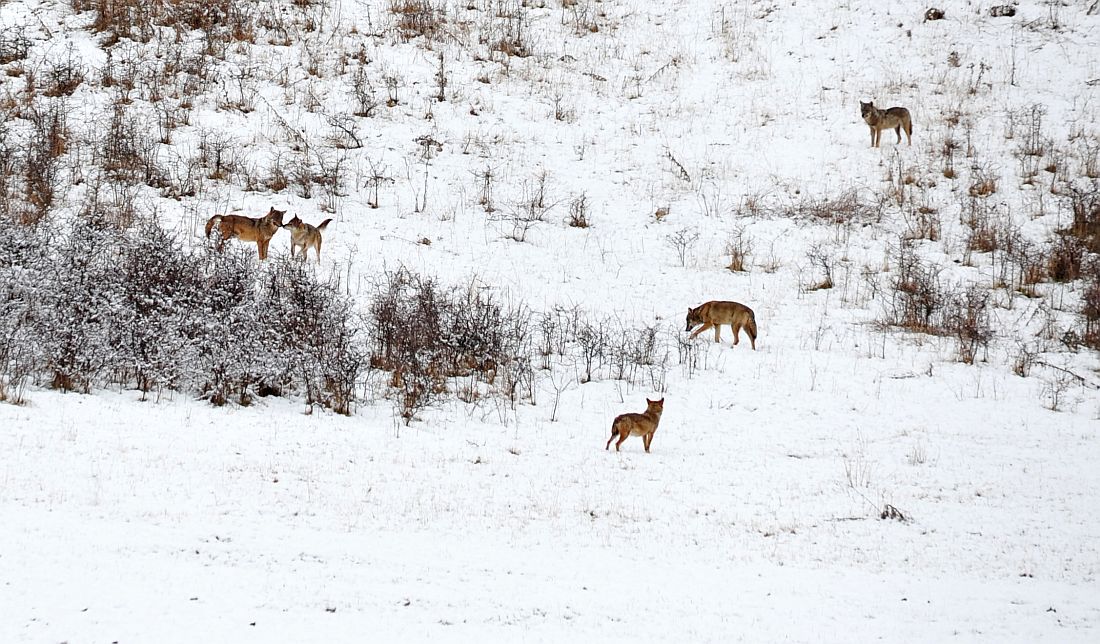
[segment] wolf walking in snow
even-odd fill
[[[905,130],[908,144],[911,145],[912,122],[909,111],[903,107],[893,107],[883,110],[875,107],[872,102],[865,103],[861,101],[861,116],[868,125],[871,133],[872,147],[879,147],[882,130],[893,129],[897,135],[899,145],[901,140],[901,129]]]
[[[218,229],[217,249],[222,250],[226,239],[235,237],[243,241],[256,243],[260,260],[266,259],[268,246],[271,239],[282,225],[282,219],[285,212],[270,207],[268,214],[260,218],[255,218],[239,215],[216,215],[207,220],[205,227],[205,234],[209,238],[214,228]]]
[[[332,219],[326,219],[320,224],[315,226],[305,223],[296,215],[282,227],[290,229],[292,237],[291,238],[290,255],[294,258],[297,247],[301,249],[301,259],[305,261],[308,248],[315,248],[318,264],[320,260],[320,255],[322,240],[321,234]]]
[[[713,328],[716,343],[720,342],[720,331],[723,324],[731,326],[733,335],[733,345],[738,345],[740,329],[744,329],[750,339],[752,349],[755,350],[755,340],[757,336],[757,328],[754,313],[750,308],[737,302],[729,301],[709,301],[699,306],[688,309],[685,331],[691,331],[694,326],[701,325],[689,338],[693,339],[705,330]]]
[[[616,444],[616,451],[620,450],[621,444],[631,435],[642,436],[645,451],[649,453],[652,440],[662,414],[664,401],[663,397],[659,400],[647,400],[647,409],[641,413],[628,413],[617,416],[613,421],[611,435],[604,450],[609,449],[612,441],[618,436]]]

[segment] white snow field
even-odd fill
[[[398,1],[252,2],[237,1],[283,21],[225,52],[213,90],[187,98],[191,109],[160,153],[183,164],[211,132],[227,138],[239,164],[260,174],[305,142],[346,165],[340,194],[259,191],[214,178],[177,199],[146,188],[136,199],[198,246],[207,216],[230,211],[259,216],[275,205],[314,224],[332,216],[317,275],[338,280],[363,310],[377,276],[400,267],[545,312],[560,305],[634,326],[656,325],[671,348],[666,367],[645,386],[601,376],[582,384],[577,364],[538,371],[533,402],[445,396],[407,425],[385,394],[385,374],[365,377],[352,415],[343,417],[290,396],[216,408],[190,392],[163,392],[157,401],[122,386],[79,395],[31,385],[22,404],[0,404],[0,642],[1099,642],[1100,628],[1100,353],[1059,340],[1081,322],[1082,281],[1040,282],[1026,292],[1003,284],[1004,254],[969,249],[966,214],[976,201],[1020,239],[1043,245],[1070,217],[1054,182],[1096,186],[1086,167],[1100,145],[1100,8],[1090,1],[1020,1],[1015,16],[991,18],[989,2],[937,1],[946,19],[924,22],[924,4],[879,2],[430,0],[444,26],[434,38],[397,36]],[[979,285],[990,294],[991,340],[972,365],[959,362],[955,338],[884,325],[902,247],[938,268],[945,286]],[[14,0],[0,4],[0,28],[23,27],[33,43],[25,68],[75,52],[88,77],[71,98],[73,136],[100,129],[114,94],[96,84],[107,46],[72,3]],[[709,299],[741,301],[756,310],[759,350],[701,334],[687,363],[676,355],[686,309]],[[337,147],[327,117],[354,109],[349,77],[361,64],[379,95],[398,99],[350,122],[363,147]],[[648,455],[637,437],[607,452],[611,419],[663,394],[666,409]],[[914,119],[912,147],[887,130],[873,149],[858,104],[873,99],[878,106],[906,105]],[[507,56],[489,46],[502,24],[521,30],[531,56]],[[1049,150],[1032,181],[1020,146],[1033,133]],[[539,222],[521,216],[542,175],[550,208]],[[89,187],[68,174],[60,214],[74,213]],[[590,227],[568,226],[569,205],[585,194]],[[745,272],[728,270],[737,236],[749,244]],[[156,123],[157,107],[136,94],[128,109]],[[2,78],[9,98],[26,84],[26,72]],[[371,167],[387,176],[371,208]],[[279,232],[270,252],[288,254],[289,234]],[[437,101],[440,56],[449,81]],[[996,187],[976,198],[972,188],[986,178]],[[438,142],[426,160],[418,136]],[[920,233],[924,214],[937,233]]]

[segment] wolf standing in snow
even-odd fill
[[[611,435],[604,450],[609,449],[611,442],[618,436],[616,444],[616,451],[620,451],[620,446],[629,436],[634,435],[642,436],[645,451],[649,453],[652,440],[662,414],[664,401],[663,397],[659,400],[647,400],[647,409],[641,413],[628,413],[617,416],[613,422]]]
[[[885,110],[874,107],[873,102],[861,103],[861,116],[870,128],[872,143],[872,147],[879,147],[882,130],[893,129],[897,135],[899,145],[901,140],[901,129],[905,130],[908,144],[911,145],[912,122],[909,111],[903,107],[892,107]]]
[[[331,218],[325,220],[320,224],[316,226],[305,223],[296,215],[282,227],[290,229],[292,237],[290,247],[291,257],[294,257],[296,248],[301,248],[301,259],[305,261],[308,248],[314,248],[319,264],[322,239],[321,233],[332,220]]]
[[[260,218],[252,218],[240,215],[216,215],[207,220],[205,227],[205,233],[208,239],[216,226],[220,235],[217,240],[217,249],[221,250],[226,239],[235,237],[243,241],[251,241],[257,244],[259,259],[264,260],[267,256],[267,250],[271,239],[282,225],[282,219],[285,212],[270,207],[268,214]]]
[[[699,306],[688,309],[685,332],[698,325],[702,325],[689,338],[693,339],[705,330],[713,328],[716,343],[720,342],[720,335],[721,325],[725,324],[731,327],[733,335],[733,345],[737,345],[739,341],[739,331],[744,328],[750,340],[753,350],[755,350],[755,340],[757,336],[757,328],[754,313],[750,308],[737,302],[729,301],[709,301]]]

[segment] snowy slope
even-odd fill
[[[208,181],[197,194],[174,200],[145,189],[138,205],[161,213],[197,245],[206,216],[233,210],[257,216],[273,204],[314,223],[332,215],[318,274],[337,276],[365,310],[368,286],[398,265],[460,285],[472,282],[540,312],[560,305],[634,326],[656,324],[672,350],[662,392],[604,378],[581,385],[574,365],[540,373],[534,405],[448,398],[406,428],[372,376],[355,415],[303,414],[301,401],[266,398],[253,407],[216,408],[177,393],[153,404],[124,389],[84,396],[31,388],[25,406],[0,405],[0,607],[0,641],[872,641],[1092,642],[1100,638],[1100,518],[1097,352],[1070,352],[1053,339],[1078,322],[1079,284],[1039,284],[1034,298],[1001,287],[992,292],[993,341],[974,366],[956,362],[954,340],[881,326],[899,250],[918,201],[938,214],[939,236],[912,245],[951,284],[996,284],[1000,259],[966,249],[968,189],[984,172],[998,179],[986,206],[1037,245],[1068,221],[1046,171],[1037,184],[1023,184],[1019,149],[1032,105],[1043,106],[1041,132],[1061,154],[1063,172],[1079,176],[1097,136],[1100,18],[1086,3],[1021,2],[1015,18],[990,18],[989,3],[945,2],[946,21],[922,22],[923,7],[855,0],[839,3],[581,1],[568,7],[546,3],[446,3],[446,35],[430,44],[393,37],[388,2],[327,2],[318,31],[294,27],[291,42],[230,48],[214,90],[191,98],[194,110],[159,153],[182,164],[212,131],[229,138],[240,165],[261,176],[304,141],[346,164],[346,190],[337,196],[244,190],[240,181]],[[90,71],[106,64],[87,19],[64,3],[9,2],[0,7],[0,26],[25,25],[35,42],[32,60],[54,60],[71,43]],[[685,308],[709,299],[734,299],[754,307],[761,330],[757,351],[698,338],[698,366],[679,364],[674,349]],[[398,102],[354,123],[363,148],[334,149],[324,116],[352,108],[348,85],[360,49],[381,97],[386,76],[396,79]],[[612,417],[663,393],[667,406],[650,455],[632,438],[619,454],[603,450]],[[858,101],[912,110],[914,143],[870,148]],[[532,57],[501,57],[479,39],[505,11],[523,12]],[[87,82],[76,91],[70,126],[85,134],[98,128],[110,95]],[[542,173],[553,208],[518,240],[515,219]],[[752,242],[747,272],[729,272],[727,244],[739,232]],[[830,215],[844,194],[873,207],[874,217]],[[568,227],[569,204],[584,193],[592,226]],[[1039,357],[1027,378],[1012,373],[1023,345]],[[822,290],[814,252],[828,256],[835,286]],[[387,176],[374,209],[368,184],[372,163]],[[955,140],[957,179],[944,177],[944,142]],[[445,102],[433,99],[440,54],[449,76]],[[73,181],[62,208],[75,211],[89,187]],[[156,123],[156,106],[137,95],[130,109]],[[486,168],[494,174],[490,213],[482,202]],[[418,136],[442,145],[425,161]],[[279,233],[272,252],[287,253],[290,236]],[[897,508],[907,520],[880,519],[885,507]]]

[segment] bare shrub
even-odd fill
[[[1013,373],[1021,377],[1026,377],[1030,375],[1031,370],[1035,363],[1038,355],[1038,350],[1023,343],[1018,343],[1018,350],[1013,360]]]
[[[1053,144],[1043,130],[1043,119],[1046,113],[1046,108],[1040,104],[1035,104],[1019,112],[1019,119],[1023,126],[1021,141],[1016,153],[1017,158],[1020,164],[1021,175],[1025,184],[1033,183],[1042,165],[1042,159]]]
[[[445,12],[443,6],[435,7],[430,0],[390,0],[388,10],[397,18],[394,28],[400,40],[406,42],[422,36],[431,42],[443,29],[445,22]]]
[[[511,225],[511,231],[505,236],[518,242],[524,242],[530,230],[539,224],[545,221],[548,214],[558,203],[549,200],[547,196],[548,180],[549,176],[546,171],[541,171],[532,183],[524,182],[520,199],[498,218]]]
[[[291,185],[296,186],[296,194],[303,199],[312,199],[314,195],[314,186],[317,175],[314,157],[311,153],[311,148],[308,142],[302,142],[295,150],[286,168],[287,172],[286,177]]]
[[[590,2],[578,2],[578,0],[562,0],[562,9],[569,9],[572,28],[574,34],[581,36],[590,33],[597,33],[600,29],[596,17],[597,12]]]
[[[135,185],[98,176],[89,183],[78,212],[84,218],[120,229],[129,229],[140,216],[137,201],[138,189]]]
[[[748,270],[748,260],[754,250],[755,242],[743,226],[737,226],[731,232],[727,239],[725,247],[726,254],[730,256],[730,261],[727,267],[730,271],[737,272],[744,272]]]
[[[939,214],[933,207],[923,206],[912,207],[905,211],[906,229],[904,235],[905,240],[920,240],[937,241],[941,238],[942,224]]]
[[[1084,331],[1082,335],[1082,343],[1095,350],[1100,350],[1100,267],[1095,267],[1082,295],[1082,300],[1080,312],[1084,322]]]
[[[1080,138],[1078,143],[1080,150],[1078,155],[1079,161],[1079,172],[1081,176],[1091,179],[1100,179],[1100,137],[1093,135],[1087,135]]]
[[[355,107],[353,114],[359,117],[372,117],[375,110],[384,102],[378,96],[374,86],[367,73],[365,67],[359,66],[354,71],[350,80],[351,92],[355,100]]]
[[[897,264],[897,270],[892,283],[892,296],[886,303],[886,324],[902,327],[912,331],[931,333],[941,332],[941,320],[943,309],[947,299],[940,282],[939,275],[942,269],[921,261],[912,250],[903,244],[900,249]]]
[[[666,235],[665,241],[675,252],[681,266],[686,266],[687,257],[690,250],[692,250],[700,237],[699,231],[693,228],[682,228],[677,231]]]
[[[266,175],[262,179],[262,184],[269,190],[273,192],[281,192],[286,189],[290,184],[289,170],[285,161],[283,153],[276,153],[274,157],[268,166]]]
[[[988,312],[990,293],[988,289],[975,285],[971,285],[961,292],[954,292],[950,295],[944,316],[944,329],[957,339],[957,354],[959,361],[968,364],[973,364],[979,350],[986,350],[993,335]]]
[[[321,187],[324,198],[320,205],[321,209],[326,212],[335,213],[340,199],[345,196],[346,162],[349,158],[346,152],[341,149],[331,153],[320,153],[316,154],[317,173],[313,179],[315,183]]]
[[[139,0],[69,0],[75,11],[92,13],[91,30],[106,34],[106,44],[111,45],[124,38],[147,43],[155,36],[158,26],[180,31],[198,30],[205,38],[204,49],[208,54],[223,53],[226,44],[232,40],[253,41],[255,22],[252,12],[253,4],[244,0],[172,0],[168,2],[143,2]]]
[[[376,286],[370,310],[372,354],[371,366],[391,372],[390,385],[397,396],[401,414],[407,424],[443,390],[442,373],[431,365],[436,362],[441,328],[440,293],[432,280],[421,278],[403,269],[386,275],[383,282]]]
[[[945,136],[940,147],[940,151],[943,161],[943,166],[941,172],[944,177],[948,179],[955,179],[958,175],[955,165],[956,154],[959,147],[958,143],[953,137],[950,131]]]
[[[817,198],[808,196],[795,203],[792,207],[791,212],[798,216],[839,224],[844,223],[868,223],[877,222],[880,218],[880,209],[878,204],[867,200],[862,197],[857,189],[852,188],[834,197],[827,197]]]
[[[1082,239],[1066,234],[1058,234],[1051,245],[1051,249],[1047,262],[1047,273],[1054,282],[1067,282],[1075,280],[1081,277],[1086,248],[1085,243]]]
[[[697,198],[701,210],[705,217],[720,217],[727,213],[728,208],[722,190],[723,186],[722,183],[713,183],[709,182],[704,186],[702,186],[698,189]],[[676,159],[670,155],[670,158]]]
[[[997,191],[996,173],[992,168],[976,164],[971,168],[972,183],[968,189],[968,194],[972,197],[987,197]]]
[[[0,30],[0,66],[17,61],[25,60],[29,54],[32,42],[26,34],[26,25],[20,25],[6,27]]]
[[[1003,238],[1001,245],[1005,251],[1006,261],[1003,265],[1013,264],[1016,269],[1016,289],[1021,293],[1029,297],[1037,297],[1036,285],[1046,280],[1048,276],[1047,269],[1049,262],[1047,254],[1035,243],[1014,232]],[[1010,283],[1010,279],[1005,279],[1006,284]]]
[[[21,217],[24,209],[20,203],[19,193],[22,189],[21,183],[17,178],[20,173],[22,163],[17,153],[20,143],[8,123],[0,118],[0,216],[7,218],[13,223],[17,217]]]
[[[25,200],[30,209],[29,221],[36,221],[45,215],[53,207],[55,195],[61,184],[61,156],[67,151],[69,144],[69,131],[67,125],[67,109],[61,101],[51,101],[46,109],[38,109],[37,105],[28,109],[29,119],[33,127],[24,158],[24,172]]]
[[[907,463],[913,466],[922,465],[926,463],[928,459],[927,451],[925,447],[922,443],[918,442],[912,445],[907,455]]]
[[[442,102],[446,101],[446,90],[449,80],[446,69],[444,54],[440,51],[438,61],[437,70],[434,76],[437,90],[434,97],[437,102]]]
[[[495,33],[490,36],[490,50],[503,54],[506,62],[509,57],[525,58],[531,55],[530,41],[531,37],[529,19],[526,13],[526,8],[514,4],[504,14],[501,21],[496,25]]]
[[[576,340],[579,352],[580,364],[583,370],[581,378],[582,383],[591,382],[602,368],[609,349],[609,319],[599,319],[594,322],[582,321],[577,329]]]
[[[606,356],[611,378],[652,387],[658,391],[664,390],[664,385],[669,351],[657,325],[647,325],[637,328],[628,328],[619,322],[617,332],[608,333]]]
[[[588,199],[586,193],[581,193],[570,202],[567,222],[570,227],[583,228],[588,228],[590,224],[588,216],[589,206]]]
[[[966,250],[985,253],[993,252],[998,249],[1003,238],[999,231],[1002,226],[992,207],[979,198],[971,197],[962,197],[963,201],[962,219],[968,230],[966,240]]]
[[[705,349],[701,349],[703,343],[696,343],[689,340],[689,336],[684,334],[678,334],[676,337],[676,345],[678,356],[678,363],[685,378],[691,379],[697,371],[702,370],[702,354]]]
[[[40,79],[43,84],[42,91],[43,95],[49,97],[70,96],[84,80],[84,72],[83,68],[75,57],[74,49],[71,43],[66,51],[66,55],[64,59],[47,63],[41,73]]]
[[[390,387],[401,415],[408,424],[425,408],[447,392],[449,379],[474,375],[489,384],[494,384],[502,371],[501,391],[514,402],[524,387],[534,386],[530,376],[530,315],[526,310],[506,308],[473,284],[465,290],[441,287],[433,280],[402,269],[388,274],[376,285],[369,316],[370,342],[373,349],[371,363],[373,367],[390,372]]]
[[[492,213],[496,210],[493,198],[494,181],[496,177],[493,167],[487,166],[482,170],[474,173],[477,184],[478,198],[478,204],[481,205],[486,213]]]
[[[168,185],[167,174],[159,165],[157,154],[158,143],[149,126],[141,121],[137,115],[128,112],[120,105],[115,105],[112,111],[110,122],[98,141],[95,159],[107,174],[116,181],[124,183],[144,183],[152,187],[164,187]]]
[[[380,163],[368,158],[368,163],[370,167],[369,173],[365,178],[365,185],[368,189],[367,203],[370,207],[375,209],[379,207],[380,201],[379,195],[381,186],[388,182],[393,183],[394,179],[386,174],[387,168]]]
[[[227,181],[238,169],[237,157],[239,146],[238,142],[231,136],[219,131],[204,129],[199,132],[199,139],[197,160],[201,166],[207,169],[207,179]]]
[[[826,248],[820,244],[814,244],[806,253],[807,258],[810,262],[812,267],[819,277],[814,279],[808,289],[809,290],[831,289],[834,285],[833,276],[833,268],[834,260],[831,252]]]
[[[357,149],[363,147],[363,143],[358,134],[355,119],[346,114],[337,114],[335,115],[326,115],[325,120],[330,129],[328,140],[333,147],[340,149]]]
[[[1095,183],[1086,187],[1069,187],[1067,199],[1072,213],[1072,224],[1062,232],[1081,240],[1090,253],[1100,253],[1100,186]]]
[[[384,72],[382,76],[383,83],[387,91],[387,95],[386,106],[393,107],[399,104],[399,90],[402,85],[403,81],[402,77],[398,74],[394,72]]]

